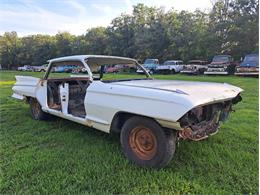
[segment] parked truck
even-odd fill
[[[48,64],[42,64],[44,65],[37,66],[33,66],[33,71],[36,72],[46,72]]]
[[[230,55],[215,55],[212,61],[208,66],[207,70],[203,73],[206,75],[227,75],[234,74],[235,70],[236,64],[233,59]]]
[[[242,76],[259,76],[259,54],[247,54],[244,59],[236,69],[235,75]]]
[[[172,74],[180,72],[183,68],[183,61],[181,60],[169,60],[165,61],[162,65],[160,65],[156,68],[156,72],[158,73],[167,74]]]
[[[143,65],[143,67],[149,72],[147,73],[153,74],[155,73],[157,68],[159,65],[159,60],[157,59],[146,59]],[[138,69],[137,72],[138,73],[144,73],[142,69]]]
[[[196,74],[194,75],[203,74],[207,69],[208,61],[196,60],[190,60],[187,65],[184,65],[183,68],[180,73],[187,74]]]

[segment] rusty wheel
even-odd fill
[[[125,154],[128,159],[138,165],[143,167],[147,167],[160,168],[165,166],[169,163],[173,156],[175,150],[176,134],[174,130],[168,130],[162,129],[158,123],[151,119],[143,117],[135,116],[129,119],[125,122],[121,131],[120,142],[121,140],[122,147]]]
[[[33,119],[40,120],[44,120],[48,118],[48,114],[42,111],[41,106],[37,100],[38,99],[32,98],[31,97],[29,102],[30,104],[30,108],[31,114]]]
[[[129,137],[129,143],[132,149],[139,158],[143,160],[149,160],[153,158],[156,153],[157,149],[157,141],[155,136],[152,131],[148,128],[140,126],[133,129]]]

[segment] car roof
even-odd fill
[[[74,56],[70,56],[55,58],[48,61],[51,62],[58,62],[71,61],[75,60],[76,61],[81,61],[88,60],[88,62],[100,63],[101,64],[108,62],[108,64],[113,62],[117,63],[121,62],[123,64],[128,62],[129,63],[137,63],[137,61],[135,59],[123,57],[114,56],[98,55],[72,55]]]

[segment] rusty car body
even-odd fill
[[[187,65],[184,65],[183,70],[179,73],[188,74],[202,74],[206,71],[208,67],[207,68],[208,61],[198,60],[190,60]]]
[[[229,75],[234,74],[237,63],[234,62],[232,57],[229,55],[215,55],[211,63],[209,64],[207,69],[204,73],[204,74],[209,75]]]
[[[120,139],[124,153],[129,160],[140,166],[159,168],[166,166],[172,158],[175,150],[175,145],[178,139],[188,139],[198,141],[216,133],[220,126],[221,122],[225,121],[232,110],[232,106],[241,100],[240,94],[243,90],[238,87],[224,83],[197,82],[170,80],[159,80],[153,79],[145,69],[136,60],[129,58],[107,56],[85,55],[58,58],[50,60],[46,74],[42,79],[28,76],[16,76],[16,82],[13,88],[13,93],[12,97],[22,100],[26,100],[30,105],[32,117],[37,120],[44,120],[53,115],[66,119],[103,131],[107,133],[116,132],[120,133]],[[104,79],[102,68],[103,64],[131,64],[137,67],[143,71],[146,75],[141,75],[137,78],[113,79]],[[67,73],[67,75],[56,73],[51,71],[54,66],[63,66],[67,64],[80,66],[85,70],[78,73],[80,74]],[[99,76],[94,74],[95,70],[100,70]]]
[[[236,69],[235,75],[240,76],[253,76],[258,77],[259,75],[259,54],[250,54],[246,55],[243,61]]]

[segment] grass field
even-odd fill
[[[227,77],[221,76],[185,76],[181,75],[155,76],[160,79],[168,79],[225,82],[241,87],[245,90],[242,102],[235,106],[235,111],[228,121],[222,125],[218,134],[200,142],[181,141],[178,146],[174,157],[168,167],[158,170],[139,168],[132,164],[123,156],[118,135],[111,135],[62,119],[52,120],[48,122],[31,120],[28,105],[10,97],[12,93],[11,88],[15,80],[14,75],[19,74],[40,76],[40,73],[0,72],[0,111],[1,115],[0,144],[0,164],[1,168],[0,177],[0,194],[87,194],[174,194],[251,194],[258,194],[258,114],[258,78],[244,78],[231,76]]]

